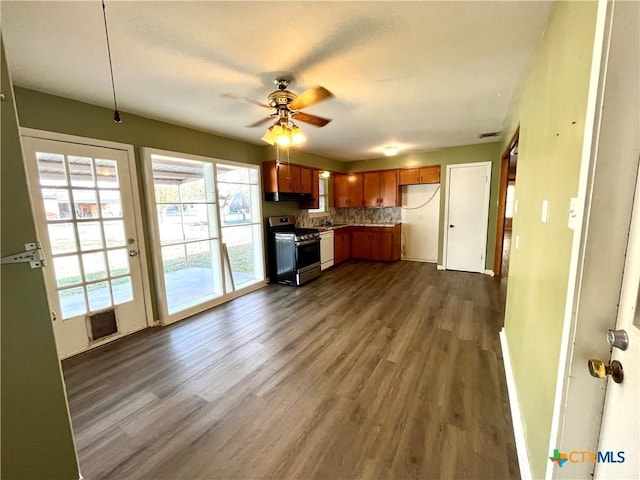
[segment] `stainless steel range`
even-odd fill
[[[269,217],[269,270],[271,282],[276,282],[291,285],[301,285],[319,276],[321,272],[320,253],[320,232],[316,229],[295,227],[296,220],[295,216],[280,216],[278,217]]]

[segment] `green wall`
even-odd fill
[[[495,246],[497,210],[501,157],[502,150],[500,142],[492,142],[472,145],[446,148],[432,152],[426,152],[416,153],[351,162],[346,165],[349,172],[403,168],[413,168],[421,166],[441,165],[441,193],[446,191],[446,166],[455,164],[492,161],[491,185],[485,266],[486,270],[493,270],[493,265]],[[442,193],[440,199],[440,224],[438,244],[438,262],[441,266],[443,262],[443,254],[445,210],[445,195]]]
[[[505,318],[505,328],[533,478],[543,478],[549,455],[548,449],[569,273],[573,234],[567,225],[570,198],[577,196],[596,17],[597,2],[558,2],[553,5],[549,23],[527,78],[512,123],[520,123],[520,137],[516,187],[518,210],[513,219],[513,238],[520,237],[519,250],[512,247]],[[540,222],[542,200],[549,200],[548,224]],[[505,136],[509,139],[515,128]]]
[[[56,351],[43,277],[41,269],[31,269],[28,264],[2,265],[1,306],[1,418],[1,471],[3,479],[45,479],[76,480],[79,476],[76,456],[61,370]],[[0,199],[1,213],[1,255],[5,256],[23,251],[25,243],[33,242],[36,237],[22,157],[14,100],[4,50],[2,44],[1,75],[2,92],[5,96],[1,108],[1,184]]]

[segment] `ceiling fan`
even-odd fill
[[[262,103],[243,96],[228,94],[222,95],[227,97],[244,100],[263,107],[276,110],[272,114],[254,123],[246,126],[251,128],[260,126],[275,118],[275,122],[266,132],[262,140],[272,145],[277,144],[284,146],[294,145],[304,142],[304,136],[293,120],[311,124],[318,127],[322,127],[328,124],[332,120],[299,111],[334,96],[334,95],[324,87],[318,86],[309,89],[298,95],[288,90],[289,80],[282,78],[278,78],[273,81],[278,88],[267,96],[267,103]]]

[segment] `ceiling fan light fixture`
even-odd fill
[[[305,142],[306,138],[302,131],[301,130],[298,126],[292,123],[291,136],[291,143],[294,145],[298,145],[304,142]]]
[[[271,145],[274,145],[276,141],[276,137],[273,132],[273,126],[268,128],[261,140]]]

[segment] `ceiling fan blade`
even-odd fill
[[[325,100],[334,96],[332,93],[325,88],[320,86],[316,86],[309,89],[305,91],[292,101],[288,106],[293,110],[298,110],[307,107]]]
[[[269,108],[269,109],[273,107],[271,107],[265,103],[259,102],[248,97],[242,95],[230,93],[224,93],[220,95],[222,96],[222,97],[245,101],[262,107]]]
[[[278,115],[276,114],[272,114],[252,124],[247,125],[246,127],[249,128],[257,127],[263,124],[268,122],[272,119]]]
[[[322,127],[328,124],[332,120],[321,117],[301,112],[293,112],[292,115],[297,121],[308,123],[314,125],[318,127]]]

